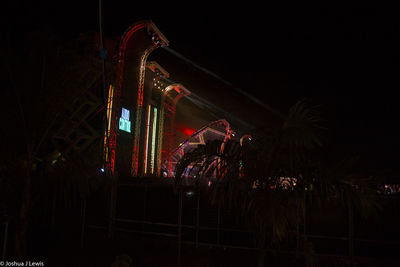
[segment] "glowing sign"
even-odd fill
[[[131,123],[129,119],[130,115],[130,111],[128,109],[122,108],[122,111],[121,116],[119,120],[119,129],[130,133],[131,131]]]
[[[121,117],[124,119],[129,121],[130,117],[130,111],[128,109],[122,108],[122,113]]]

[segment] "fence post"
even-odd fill
[[[199,231],[199,223],[200,207],[200,186],[198,186],[198,195],[197,202],[196,219],[196,230],[195,243],[197,249],[198,247]]]
[[[56,193],[56,189],[54,185],[53,187],[52,201],[51,214],[51,230],[53,231],[55,230],[56,220],[56,210],[57,202]]]
[[[348,200],[348,241],[349,251],[349,255],[351,262],[353,261],[354,253],[354,210],[353,203],[350,201],[352,200]]]
[[[220,215],[221,211],[220,205],[218,202],[217,218],[217,243],[219,246],[220,242],[220,229],[221,213]]]
[[[297,205],[296,210],[296,257],[298,257],[298,253],[300,246],[300,207],[301,206]]]
[[[82,199],[81,216],[81,233],[80,248],[83,248],[85,232],[86,220],[86,206],[87,204],[86,199]]]
[[[183,190],[182,186],[179,186],[179,198],[178,203],[179,201],[178,208],[178,254],[177,258],[178,266],[181,266],[181,251],[182,227],[182,218],[183,194]]]
[[[7,249],[8,239],[8,228],[9,224],[8,219],[7,217],[6,220],[4,224],[5,224],[4,235],[3,246],[2,257],[2,261],[6,260],[5,259]]]
[[[145,184],[144,196],[143,205],[143,217],[142,230],[144,233],[145,229],[145,224],[144,222],[146,221],[146,217],[147,201],[147,184]]]
[[[109,226],[108,237],[113,239],[114,235],[115,215],[116,205],[117,200],[118,182],[118,173],[117,175],[116,171],[114,175],[111,175],[111,185],[110,200],[109,219]]]
[[[304,189],[304,194],[303,201],[304,205],[303,212],[303,233],[305,239],[306,236],[306,207],[307,203],[306,198],[306,192]]]

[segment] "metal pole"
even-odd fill
[[[81,217],[81,234],[80,247],[83,248],[84,242],[85,231],[86,223],[86,206],[87,204],[86,199],[84,199],[82,200]]]
[[[354,213],[352,201],[348,200],[348,240],[349,252],[350,260],[353,261],[354,253]]]
[[[147,183],[145,186],[144,196],[143,207],[143,221],[146,221],[146,215],[147,199]],[[146,230],[145,229],[145,225],[143,222],[142,227],[142,231]]]
[[[181,186],[179,189],[179,195],[178,220],[178,259],[177,257],[178,266],[181,266],[181,254],[182,236],[182,209],[183,203],[182,205],[183,199],[182,201],[183,195],[182,197],[183,193],[182,194],[183,189]]]
[[[104,47],[103,26],[103,5],[102,0],[99,0],[99,29],[100,49],[99,54],[101,58],[102,72],[102,79],[103,87],[102,98],[102,102],[105,108],[103,114],[102,119],[103,125],[103,129],[105,133],[103,141],[100,145],[100,147],[103,151],[103,155],[100,158],[100,166],[104,167],[108,164],[105,161],[106,157],[105,153],[109,153],[109,151],[105,150],[104,143],[109,148],[109,136],[107,124],[107,106],[109,98],[111,98],[114,96],[108,96],[107,91],[105,68],[106,51]],[[111,121],[111,115],[109,119]]]
[[[300,209],[299,205],[297,205],[296,210],[296,253],[297,253],[300,247]],[[298,199],[297,197],[296,199]]]
[[[109,238],[113,238],[114,236],[115,213],[116,208],[118,185],[118,175],[115,171],[115,174],[111,176],[110,204],[109,213],[109,232],[108,234]]]
[[[200,207],[200,187],[198,187],[198,195],[197,202],[196,219],[196,231],[195,240],[196,248],[198,248],[199,231],[199,223]]]
[[[305,238],[306,234],[306,192],[304,189],[304,195],[303,199],[304,203],[303,214],[303,234]]]
[[[53,189],[53,193],[52,204],[51,221],[51,229],[54,231],[56,223],[56,208],[57,204],[56,193],[55,194],[56,189],[54,187]]]
[[[102,50],[104,49],[103,38],[103,9],[102,0],[99,0],[99,24],[100,50]],[[106,85],[105,70],[105,56],[106,55],[102,56],[102,60],[103,84],[103,102],[104,104],[107,103]]]
[[[218,204],[217,219],[217,243],[219,246],[220,242],[220,204]]]
[[[2,261],[6,260],[5,259],[5,257],[7,249],[8,237],[8,226],[9,224],[7,219],[5,223],[4,235],[3,246],[2,257]]]

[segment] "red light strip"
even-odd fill
[[[124,67],[125,61],[126,47],[129,40],[133,35],[136,32],[146,26],[146,23],[139,23],[134,25],[129,29],[125,32],[122,38],[119,50],[119,57],[117,71],[117,79],[116,84],[117,84],[114,96],[114,108],[116,111],[119,107],[119,101],[121,93],[123,81]],[[116,139],[117,135],[118,123],[117,112],[112,112],[112,127],[110,131],[109,146],[109,152],[110,154],[108,166],[112,173],[114,175],[115,167],[115,159]]]
[[[143,101],[144,78],[146,61],[148,56],[159,44],[158,42],[153,44],[153,46],[146,49],[142,55],[140,65],[138,87],[138,92],[136,112],[135,130],[134,137],[134,143],[132,149],[132,156],[131,175],[137,176],[138,174],[139,145],[140,129]],[[137,31],[147,26],[149,26],[156,31],[159,35],[161,34],[150,21],[143,21],[145,22],[140,22],[130,27],[123,35],[119,49],[119,61],[118,59],[116,86],[114,98],[114,107],[117,111],[120,106],[119,100],[121,93],[123,81],[125,60],[126,60],[126,53],[128,42]],[[118,124],[117,112],[113,112],[112,119],[112,128],[110,133],[109,148],[109,154],[110,154],[108,166],[113,174],[114,173],[115,165],[115,154]],[[167,44],[169,42],[164,40]]]
[[[108,160],[108,146],[110,134],[111,122],[111,115],[112,111],[113,101],[114,90],[113,85],[110,85],[109,89],[107,105],[107,129],[105,130],[104,139],[104,159],[103,157],[104,162],[107,162]]]

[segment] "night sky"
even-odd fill
[[[359,154],[367,165],[378,171],[399,170],[398,157],[400,129],[398,122],[397,94],[400,84],[398,77],[400,58],[400,24],[398,15],[389,9],[310,9],[306,8],[278,9],[266,6],[228,6],[216,9],[212,6],[196,6],[190,5],[165,9],[154,4],[148,7],[136,6],[133,1],[104,1],[104,33],[106,37],[118,36],[134,22],[144,19],[151,19],[169,40],[171,48],[230,82],[235,86],[255,96],[265,103],[283,112],[300,98],[307,97],[315,104],[321,104],[321,112],[326,119],[327,133],[327,145],[339,154]],[[45,1],[32,3],[9,1],[10,11],[4,24],[12,35],[19,31],[28,31],[42,24],[53,26],[61,38],[69,38],[80,32],[98,31],[98,1],[83,4],[77,1],[53,4]],[[186,80],[184,84],[187,88],[199,86]],[[179,74],[170,73],[176,78]],[[161,56],[162,51],[154,57]]]

